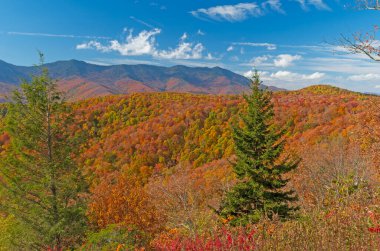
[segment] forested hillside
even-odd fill
[[[83,162],[87,166],[98,171],[110,167],[119,169],[126,165],[133,169],[144,166],[153,171],[155,166],[171,167],[183,161],[189,161],[195,168],[215,160],[230,158],[233,154],[230,127],[231,123],[236,120],[236,116],[245,108],[240,96],[211,96],[169,93],[171,94],[155,94],[135,94],[128,96],[112,96],[79,102],[74,104],[81,127],[76,129],[89,139],[82,155]],[[320,87],[317,86],[294,92],[283,92],[273,95],[278,125],[289,125],[289,149],[302,151],[304,146],[308,146],[337,137],[341,137],[364,147],[375,136],[370,132],[376,128],[375,106],[379,101],[378,97],[352,93],[347,91],[337,91],[330,87]]]
[[[217,226],[223,225],[213,211],[218,208],[224,191],[232,187],[236,180],[230,165],[235,160],[231,126],[237,123],[239,113],[245,112],[246,104],[240,95],[201,95],[170,93],[150,93],[95,98],[69,104],[74,108],[76,122],[70,130],[72,134],[81,144],[79,153],[75,157],[90,185],[87,214],[90,221],[89,233],[84,247],[103,247],[110,250],[118,248],[147,247],[176,250],[175,245],[195,245],[191,240],[200,242],[219,231]],[[324,239],[332,248],[344,245],[347,238],[353,239],[350,247],[359,247],[365,243],[376,243],[378,237],[369,230],[377,226],[377,222],[371,222],[377,212],[371,205],[376,205],[379,168],[378,143],[379,119],[378,115],[379,97],[355,93],[327,86],[314,86],[299,91],[274,93],[275,124],[288,127],[286,153],[302,158],[300,167],[291,174],[293,187],[297,191],[303,220],[287,223],[262,221],[254,231],[255,245],[266,249],[275,248],[304,247],[306,242],[312,250]],[[4,245],[19,238],[12,224],[12,219],[4,216],[0,225],[0,232],[8,232],[7,236],[0,235]],[[0,137],[0,151],[7,148],[8,136],[3,132]],[[323,221],[317,221],[321,217],[325,217]]]
[[[56,79],[60,90],[65,92],[66,99],[73,100],[80,100],[88,98],[110,95],[151,92],[175,92],[201,94],[239,94],[248,89],[249,83],[249,79],[243,76],[219,67],[191,67],[180,65],[170,67],[166,67],[151,65],[118,65],[104,66],[92,64],[83,61],[73,60],[49,63],[44,65],[49,71],[52,77]],[[29,67],[13,65],[0,60],[0,102],[4,102],[3,95],[8,94],[24,80],[30,81],[32,75],[38,73],[38,67],[34,66]],[[271,86],[270,90],[280,90],[282,89]]]

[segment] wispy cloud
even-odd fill
[[[376,80],[380,80],[380,74],[370,73],[366,74],[364,74],[352,75],[347,78],[348,80],[357,81],[367,81]]]
[[[259,71],[260,78],[263,80],[266,85],[272,85],[288,89],[297,89],[305,86],[310,85],[310,82],[316,83],[320,83],[321,81],[325,81],[327,77],[325,73],[318,72],[314,72],[309,74],[302,74],[297,72],[285,71],[270,72],[268,71]],[[254,70],[250,70],[241,74],[248,78],[252,77],[255,71]]]
[[[144,21],[133,16],[130,16],[130,19],[134,20],[134,21],[143,25],[151,29],[157,28],[152,25]]]
[[[282,8],[282,4],[280,0],[269,0],[265,2],[262,5],[263,8],[268,8],[268,7],[273,10],[279,13],[285,14],[285,12]]]
[[[163,65],[162,62],[157,62],[153,60],[142,60],[138,59],[122,58],[95,58],[97,59],[86,60],[84,61],[93,64],[105,66],[112,65],[134,64],[140,64],[159,65]]]
[[[204,36],[205,34],[206,33],[201,30],[199,29],[198,28],[197,35]]]
[[[224,21],[235,22],[242,21],[250,17],[259,17],[265,15],[269,9],[277,12],[284,13],[281,7],[281,2],[278,0],[269,0],[261,4],[253,2],[249,3],[239,3],[235,5],[224,5],[216,6],[208,8],[203,8],[196,10],[190,12],[193,16],[202,19],[209,19],[219,21]]]
[[[235,5],[229,5],[217,6],[206,9],[202,8],[195,11],[190,12],[194,17],[203,18],[208,18],[219,21],[227,21],[232,22],[241,21],[251,16],[257,17],[262,15],[262,11],[256,3],[240,3]]]
[[[273,78],[286,81],[290,81],[309,80],[317,80],[323,78],[327,74],[319,72],[315,72],[311,74],[301,74],[293,72],[287,71],[278,71],[276,72],[271,74],[270,77]]]
[[[110,39],[110,37],[102,36],[97,36],[81,35],[63,34],[59,34],[43,33],[29,32],[25,32],[9,31],[11,32],[6,32],[7,35],[11,35],[28,36],[50,37],[63,38],[73,38],[92,39]]]
[[[206,19],[218,21],[222,21],[235,22],[242,21],[251,17],[260,17],[266,15],[272,11],[278,13],[284,14],[287,12],[283,9],[281,0],[268,0],[261,3],[253,2],[240,3],[233,5],[220,5],[207,8],[201,8],[190,12],[193,16],[202,19]],[[312,7],[319,10],[331,11],[331,8],[322,0],[294,0],[298,2],[303,10],[308,11]]]
[[[348,73],[359,75],[373,73],[378,73],[378,65],[370,61],[366,58],[355,58],[355,55],[339,56],[334,57],[328,56],[325,57],[321,56],[307,58],[304,59],[302,64],[297,68],[304,70],[314,70],[328,72],[332,72],[332,73],[345,75]]]
[[[270,55],[264,55],[255,57],[250,60],[249,63],[243,63],[240,65],[256,67],[265,68],[273,70],[277,68],[284,68],[289,67],[294,65],[294,62],[303,59],[302,56],[295,54],[297,55],[285,54],[281,54],[276,56]]]
[[[269,55],[262,55],[264,56],[259,56],[252,59],[249,65],[253,65],[255,67],[262,66],[264,63],[267,64],[266,62],[271,58],[273,57]],[[271,65],[270,63],[269,65]]]
[[[303,10],[308,11],[310,7],[311,6],[312,6],[319,10],[326,10],[331,11],[331,8],[322,0],[296,0],[300,5]]]
[[[155,2],[151,2],[150,5],[151,6],[153,6],[159,8],[161,10],[166,10],[167,8],[167,7],[163,5],[159,5],[161,4]]]
[[[277,48],[276,44],[268,43],[263,43],[247,42],[235,42],[231,44],[234,45],[246,46],[255,47],[266,47],[268,51],[269,50],[276,50]]]

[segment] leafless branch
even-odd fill
[[[349,52],[353,54],[363,54],[375,61],[376,61],[380,62],[380,44],[378,40],[376,38],[377,27],[375,27],[373,33],[364,33],[366,34],[359,33],[355,33],[350,37],[341,34],[340,45],[344,48]]]
[[[380,10],[380,4],[379,0],[357,0],[357,5],[360,9],[371,10]]]

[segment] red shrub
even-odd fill
[[[223,228],[217,231],[216,231],[210,235],[197,235],[194,237],[180,237],[175,235],[171,235],[162,236],[153,242],[153,247],[157,250],[168,250],[172,251],[181,250],[191,251],[226,250],[254,250],[256,245],[254,238],[255,230],[247,228],[235,228],[231,229]]]
[[[370,221],[374,226],[368,228],[368,230],[372,233],[380,233],[380,231],[379,218],[380,218],[378,214],[376,214],[372,211],[368,210],[368,216],[370,220]]]

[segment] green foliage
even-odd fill
[[[284,130],[278,131],[273,121],[274,115],[273,106],[271,102],[271,93],[265,90],[259,88],[261,82],[257,73],[252,80],[251,91],[250,95],[244,95],[248,107],[247,113],[240,116],[243,126],[233,126],[233,132],[237,161],[233,168],[239,181],[227,194],[220,208],[219,213],[222,217],[230,221],[231,225],[245,225],[249,223],[256,223],[264,216],[271,218],[276,214],[281,218],[288,218],[298,209],[289,205],[289,202],[295,201],[296,197],[293,190],[283,191],[288,182],[288,179],[283,179],[283,175],[296,168],[298,164],[299,160],[280,159],[283,151],[285,141],[283,140]]]
[[[88,234],[86,244],[78,250],[100,250],[104,251],[113,250],[133,250],[138,247],[144,244],[147,245],[147,243],[141,243],[141,238],[142,240],[144,235],[142,232],[131,227],[127,227],[121,226],[115,224],[111,224],[98,232],[93,232]]]
[[[75,139],[70,137],[69,127],[72,122],[72,117],[70,111],[55,88],[55,83],[49,76],[44,68],[40,76],[34,76],[30,83],[24,82],[19,90],[14,90],[5,120],[5,130],[11,139],[10,144],[0,156],[0,168],[1,184],[0,193],[2,201],[0,209],[4,214],[12,214],[18,222],[28,226],[29,234],[35,237],[33,245],[27,249],[40,249],[50,247],[62,248],[71,247],[81,240],[86,225],[83,193],[86,189],[85,183],[78,168],[72,158],[76,148],[74,143]]]
[[[0,216],[0,251],[19,250],[29,250],[33,248],[33,239],[36,238],[28,228],[29,227],[16,220],[16,217],[12,215],[6,216]]]

